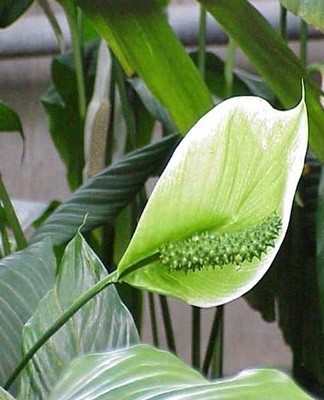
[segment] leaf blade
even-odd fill
[[[138,342],[138,335],[134,323],[130,314],[119,299],[116,289],[111,286],[79,310],[34,356],[25,369],[22,376],[19,398],[24,399],[32,399],[47,398],[48,393],[56,383],[61,372],[68,363],[77,356],[91,352],[98,352],[127,346]],[[24,355],[29,350],[60,315],[79,297],[88,289],[108,274],[96,255],[90,248],[79,233],[68,245],[61,263],[56,283],[40,303],[39,307],[25,326],[22,337]]]
[[[101,398],[132,399],[173,399],[194,400],[235,399],[242,398],[251,400],[263,398],[274,399],[292,398],[302,400],[311,398],[304,393],[284,374],[278,371],[265,369],[245,371],[234,377],[210,383],[197,372],[186,366],[172,354],[143,345],[139,345],[123,350],[104,354],[90,355],[78,359],[71,364],[49,398],[51,400],[59,398],[63,400],[82,399],[85,395],[88,400],[93,400]]]

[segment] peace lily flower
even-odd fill
[[[174,296],[196,306],[209,307],[226,303],[242,295],[252,288],[268,270],[284,238],[288,225],[296,187],[302,172],[307,145],[307,115],[304,99],[293,109],[284,112],[274,109],[264,99],[253,97],[236,97],[225,101],[203,116],[180,143],[154,189],[131,241],[118,267],[119,279],[139,288],[161,294]]]

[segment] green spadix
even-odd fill
[[[119,279],[136,287],[157,293],[174,296],[196,306],[209,307],[226,303],[244,294],[256,284],[269,268],[284,238],[288,224],[296,187],[302,172],[307,145],[307,115],[304,99],[293,109],[286,111],[275,110],[264,99],[253,97],[236,97],[225,101],[203,116],[179,144],[158,182],[150,198],[131,241],[118,267]]]

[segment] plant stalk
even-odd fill
[[[280,6],[280,17],[279,24],[280,34],[285,43],[287,43],[287,11],[285,7],[281,5]]]
[[[218,321],[217,323],[218,327],[215,338],[216,339],[213,354],[212,361],[210,378],[212,379],[221,378],[223,375],[223,347],[224,325],[224,306],[219,306],[218,309],[218,318],[217,316]]]
[[[77,84],[78,94],[78,98],[79,112],[82,123],[84,124],[86,113],[86,99],[85,82],[83,61],[82,42],[82,36],[80,30],[80,21],[79,14],[80,12],[75,4],[74,0],[70,0],[64,3],[64,9],[66,13],[67,19],[69,26],[73,50],[76,73]]]
[[[0,175],[0,201],[2,204],[6,219],[9,226],[11,228],[16,241],[18,251],[21,250],[27,246],[27,242],[24,235],[23,231],[19,222],[13,206],[9,196],[2,179],[1,172]]]
[[[204,6],[200,5],[199,29],[198,46],[198,68],[201,78],[205,81],[206,65],[206,41],[207,31],[206,26],[207,18],[207,14],[206,10]],[[200,352],[201,342],[201,312],[200,308],[196,307],[191,307],[192,313],[192,353],[192,366],[198,370],[200,369],[200,360],[201,356]]]
[[[3,207],[0,206],[0,212],[1,210],[0,217],[0,232],[2,243],[2,245],[3,255],[1,251],[0,259],[1,258],[10,254],[11,253],[11,249],[5,222],[1,220],[1,217],[4,217],[4,212]]]
[[[151,326],[153,342],[154,346],[159,347],[159,341],[157,324],[156,311],[155,307],[154,296],[152,293],[148,293],[149,310],[150,312]]]
[[[230,97],[232,95],[233,89],[234,76],[233,72],[235,64],[235,59],[236,45],[232,38],[229,38],[229,41],[227,47],[227,53],[224,68],[225,90],[225,95],[226,97]]]
[[[168,349],[175,354],[176,354],[176,347],[171,318],[168,304],[167,300],[165,296],[160,295],[159,297],[162,313],[163,322],[164,322],[166,338]]]
[[[223,321],[224,315],[224,306],[220,306],[216,308],[214,318],[212,325],[208,343],[203,364],[202,370],[204,375],[208,376],[209,371],[212,364],[214,358],[214,364],[215,369],[212,374],[222,375],[222,357],[223,359],[222,350]]]
[[[118,276],[116,270],[98,282],[77,299],[55,322],[35,344],[31,348],[24,356],[13,372],[12,374],[3,387],[7,390],[13,383],[34,355],[66,322],[84,305],[96,295],[99,293],[112,283],[116,283],[118,279]]]
[[[206,27],[207,13],[205,8],[201,5],[200,6],[199,26],[198,47],[198,69],[201,76],[203,80],[205,79],[206,57],[206,43],[207,31]]]
[[[300,43],[299,58],[302,65],[306,68],[307,64],[307,55],[308,35],[308,27],[307,23],[303,20],[301,18],[300,25]]]
[[[200,352],[201,340],[201,312],[200,308],[193,306],[192,309],[192,365],[195,369],[200,370],[200,360],[201,356]]]

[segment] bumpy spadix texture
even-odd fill
[[[264,100],[256,97],[237,97],[224,101],[199,120],[178,146],[158,182],[146,206],[129,246],[119,264],[118,271],[121,280],[142,289],[176,297],[196,306],[210,307],[226,303],[246,293],[261,279],[272,263],[284,238],[288,225],[296,187],[302,172],[307,145],[307,114],[304,99],[293,109],[286,111],[277,110]]]
[[[254,257],[261,260],[262,255],[266,254],[268,247],[275,247],[275,241],[278,237],[281,226],[281,218],[274,212],[258,224],[241,231],[219,234],[207,231],[194,234],[188,239],[162,245],[159,251],[162,264],[166,266],[170,272],[175,271],[197,271],[209,268],[223,267],[230,264],[234,264],[238,267],[242,266],[244,262],[251,262]]]

